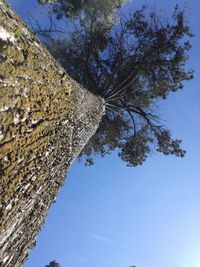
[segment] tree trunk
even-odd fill
[[[0,206],[0,267],[23,266],[31,247],[34,246],[36,237],[44,221],[50,207],[64,181],[65,175],[71,164],[96,130],[103,114],[104,104],[102,99],[85,90],[67,75],[60,65],[54,60],[29,29],[4,1],[0,0],[0,197],[1,201]]]

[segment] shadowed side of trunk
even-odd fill
[[[44,221],[50,207],[64,181],[65,175],[71,164],[96,130],[103,114],[104,104],[102,99],[90,93],[70,78],[55,60],[49,54],[27,27],[5,2],[0,0],[0,201],[0,231],[1,235],[0,244],[0,265],[5,267],[16,266],[22,266],[28,255],[30,248],[34,245],[36,237]]]

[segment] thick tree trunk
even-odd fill
[[[91,94],[70,78],[60,66],[49,54],[27,27],[3,0],[0,0],[0,200],[0,231],[1,235],[0,244],[0,266],[23,266],[30,249],[35,243],[35,239],[44,221],[50,206],[57,194],[59,189],[63,184],[66,173],[70,165],[96,130],[102,117],[104,106],[102,99]]]

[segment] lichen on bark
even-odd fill
[[[67,171],[73,161],[96,130],[103,114],[104,104],[102,99],[90,93],[69,77],[61,67],[50,55],[35,36],[15,13],[5,1],[0,0],[0,201],[0,265],[4,267],[16,266],[23,266],[30,249],[35,243],[36,237],[44,221],[50,207],[63,183]]]

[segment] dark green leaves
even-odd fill
[[[74,27],[67,39],[51,40],[47,45],[52,54],[72,77],[88,90],[105,99],[106,112],[98,130],[86,146],[81,155],[85,155],[88,166],[93,163],[92,156],[98,154],[102,156],[118,148],[120,157],[130,166],[136,166],[143,163],[150,152],[154,149],[166,155],[184,156],[185,151],[180,148],[181,140],[173,140],[169,131],[160,124],[156,103],[162,99],[166,99],[171,92],[175,92],[183,87],[183,81],[193,79],[193,71],[187,70],[185,66],[191,46],[190,41],[192,34],[189,27],[184,20],[184,12],[176,6],[171,19],[162,18],[145,6],[131,13],[125,18],[107,23],[113,16],[117,1],[102,1],[96,0],[91,6],[91,1],[60,1],[54,1],[66,17],[70,3],[73,7],[70,14],[77,13],[79,7],[84,14],[76,17],[76,24],[71,20]],[[59,14],[55,8],[55,13]]]
[[[141,165],[146,159],[151,150],[151,144],[154,140],[147,134],[146,130],[142,129],[135,135],[133,135],[125,139],[125,142],[120,145],[120,150],[119,155],[121,159],[127,163],[127,166],[134,166]]]
[[[47,267],[61,267],[60,264],[55,261],[51,261],[48,265],[45,266]]]

